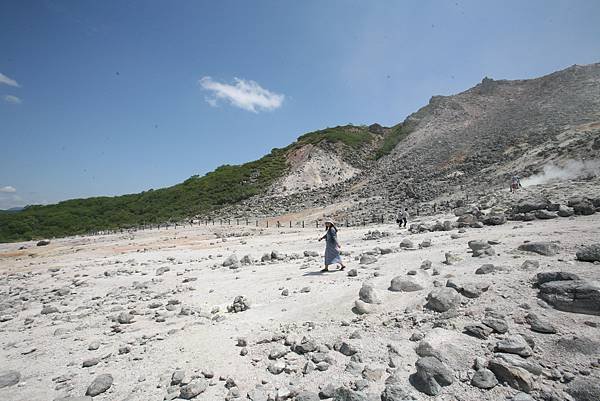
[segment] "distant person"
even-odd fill
[[[408,207],[407,209],[406,207],[404,211],[400,210],[402,211],[399,212],[397,221],[399,225],[399,228],[406,227],[407,221],[409,217]]]
[[[519,175],[513,175],[511,179],[511,183],[510,188],[511,192],[516,192],[519,188],[523,188],[522,187]]]
[[[328,266],[333,264],[337,264],[341,265],[340,270],[344,270],[346,266],[342,263],[339,251],[341,247],[337,239],[337,229],[331,220],[325,221],[326,234],[322,236],[319,240],[320,241],[324,239],[326,240],[326,245],[324,261],[325,267],[320,272],[325,272],[329,271]]]

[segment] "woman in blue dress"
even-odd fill
[[[344,270],[346,266],[342,263],[339,251],[341,247],[337,239],[337,230],[333,222],[329,220],[325,222],[326,234],[319,239],[319,241],[326,239],[325,259],[324,257],[325,264],[325,268],[320,271],[325,272],[329,271],[328,266],[333,264],[337,264],[341,265],[340,270]]]

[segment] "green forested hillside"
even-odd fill
[[[370,133],[366,127],[340,126],[310,133],[302,136],[294,143],[283,149],[273,149],[270,154],[258,160],[241,165],[224,165],[202,177],[194,176],[179,184],[166,188],[146,191],[141,193],[111,197],[97,197],[64,201],[54,205],[30,206],[17,213],[0,213],[0,243],[49,237],[56,237],[86,233],[97,230],[132,227],[150,223],[159,223],[179,220],[214,210],[240,201],[260,193],[287,171],[286,153],[290,150],[309,143],[317,144],[323,141],[341,142],[354,149],[374,140],[374,134]],[[383,154],[389,152],[390,140],[395,147],[396,139],[385,138]]]

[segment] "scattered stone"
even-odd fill
[[[380,304],[381,302],[371,284],[364,282],[359,292],[359,299],[364,302],[370,304]]]
[[[591,378],[578,377],[573,380],[567,387],[566,392],[572,396],[576,401],[596,401],[600,400],[600,383],[597,379]]]
[[[596,243],[585,247],[576,252],[576,256],[578,260],[582,261],[593,262],[600,262],[600,243]]]
[[[51,314],[59,312],[58,308],[54,306],[48,305],[44,305],[42,309],[41,314],[44,315]]]
[[[434,396],[439,394],[443,386],[447,386],[453,383],[455,374],[438,359],[434,357],[428,356],[420,358],[415,364],[417,369],[416,375],[411,376],[413,385],[420,391],[430,395]]]
[[[408,238],[404,238],[400,243],[400,248],[406,249],[410,249],[415,248],[414,243]]]
[[[483,368],[476,371],[471,381],[471,385],[483,389],[490,389],[494,387],[499,383],[496,377],[493,372],[485,368]]]
[[[185,376],[185,371],[183,370],[177,370],[173,372],[171,379],[171,385],[177,385],[181,384]]]
[[[241,263],[238,259],[237,254],[233,254],[223,261],[222,266],[224,267],[228,267],[231,269],[237,269],[241,267]]]
[[[412,280],[409,280],[401,276],[397,276],[391,280],[391,283],[389,289],[390,291],[399,292],[410,292],[422,290],[424,287],[418,283]]]
[[[2,388],[12,386],[18,383],[21,379],[21,375],[18,371],[10,370],[6,371],[0,372],[0,388]]]
[[[445,259],[444,263],[448,265],[454,265],[462,261],[463,259],[459,256],[448,252],[446,253],[445,254]]]
[[[133,323],[134,319],[134,316],[128,312],[124,311],[125,312],[122,312],[118,315],[117,320],[120,324],[129,324]]]
[[[36,245],[39,246],[46,246],[50,244],[50,240],[45,239],[43,240],[38,241]]]
[[[158,268],[155,273],[158,277],[159,276],[171,270],[170,269],[168,266],[164,266],[159,268]]]
[[[555,334],[557,331],[555,327],[550,323],[542,320],[534,313],[531,312],[526,315],[526,320],[530,326],[532,331],[547,334]]]
[[[206,380],[201,378],[193,379],[188,385],[181,386],[180,391],[180,398],[185,399],[191,399],[202,393],[207,389],[208,385]]]
[[[356,277],[357,275],[357,270],[355,269],[350,269],[347,274],[350,277]]]
[[[522,336],[513,335],[503,339],[499,340],[496,344],[495,349],[496,352],[515,354],[524,357],[528,357],[532,355],[532,351],[529,345]]]
[[[113,382],[113,378],[111,374],[101,374],[96,377],[88,387],[85,395],[89,396],[94,397],[108,390],[112,386]]]
[[[559,253],[559,247],[557,244],[549,242],[528,242],[519,246],[518,249],[522,251],[530,252],[546,256],[553,256]]]
[[[374,256],[366,254],[363,254],[360,258],[359,263],[364,265],[368,264],[372,264],[376,262],[377,262],[377,258]]]
[[[240,295],[235,297],[232,305],[229,305],[227,308],[228,312],[232,313],[236,313],[248,310],[250,308],[250,304],[248,300],[243,296]]]
[[[442,287],[434,290],[428,294],[427,299],[428,302],[424,305],[429,309],[439,312],[445,312],[458,306],[460,302],[460,297],[458,292],[454,289],[446,287]]]
[[[482,339],[487,339],[489,336],[493,331],[493,329],[488,326],[481,324],[474,324],[470,325],[466,325],[464,329],[466,333],[474,337]]]

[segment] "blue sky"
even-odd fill
[[[0,4],[0,209],[28,204],[55,202],[68,198],[129,193],[176,184],[192,175],[205,173],[224,163],[235,164],[256,159],[276,147],[283,147],[305,132],[348,123],[393,125],[428,102],[432,95],[457,93],[476,84],[485,76],[500,79],[519,79],[543,75],[572,65],[600,62],[600,2],[595,0],[533,1],[176,1],[7,0]]]

